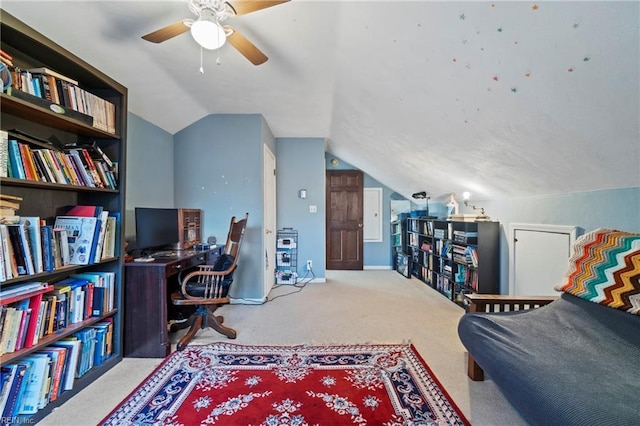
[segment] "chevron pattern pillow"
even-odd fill
[[[587,300],[631,313],[640,316],[640,234],[600,228],[579,237],[575,242],[567,271],[562,284],[555,287],[557,291],[565,292]]]

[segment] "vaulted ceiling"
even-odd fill
[[[227,20],[270,58],[266,63],[256,67],[228,44],[217,51],[202,51],[204,73],[200,73],[201,50],[188,32],[157,45],[141,39],[142,35],[184,18],[194,18],[185,1],[2,1],[1,7],[129,88],[129,111],[173,134],[211,113],[262,113],[275,137],[326,137],[328,152],[359,168],[405,197],[424,189],[437,201],[452,192],[472,191],[474,199],[494,199],[640,186],[640,3],[636,2],[534,2],[330,1],[296,0]]]

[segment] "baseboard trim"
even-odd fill
[[[392,269],[392,267],[388,265],[366,265],[368,266],[363,266],[363,270],[388,270]]]
[[[236,304],[255,305],[260,305],[265,303],[267,299],[266,300],[266,297],[261,299],[255,298],[230,298],[230,304]]]

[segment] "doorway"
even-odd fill
[[[358,170],[327,170],[326,175],[326,269],[331,270],[363,270],[363,173]]]
[[[265,231],[263,243],[265,249],[264,270],[263,283],[264,281],[264,298],[266,299],[274,284],[275,276],[275,253],[276,237],[275,233],[276,223],[276,159],[273,153],[265,143],[264,148],[264,163],[263,167],[264,173],[264,229]]]

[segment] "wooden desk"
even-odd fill
[[[169,257],[158,257],[152,262],[126,262],[125,267],[124,296],[124,348],[123,355],[127,357],[150,358],[162,358],[168,356],[171,350],[167,329],[170,300],[170,293],[178,288],[178,274],[182,271],[212,261],[220,254],[222,247],[218,246],[209,250],[176,252],[180,255]]]

